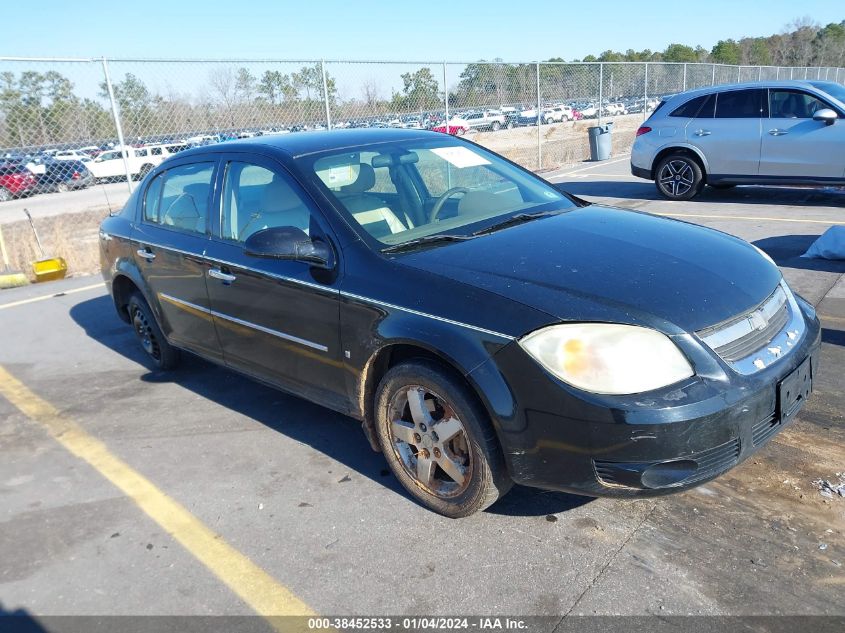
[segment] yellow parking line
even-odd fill
[[[313,615],[313,611],[290,591],[206,526],[179,503],[169,497],[141,474],[110,452],[104,443],[89,435],[76,423],[33,392],[0,365],[0,393],[27,417],[43,426],[53,438],[67,450],[87,463],[130,498],[154,521],[186,549],[242,600],[280,631],[284,624],[271,616],[290,615]]]
[[[27,304],[41,301],[59,296],[67,295],[86,291],[98,288],[105,288],[104,283],[100,283],[91,285],[67,290],[52,294],[39,296],[3,304],[0,304],[0,310]]]
[[[660,216],[675,217],[710,218],[708,219],[766,221],[796,223],[812,223],[830,225],[845,225],[845,221],[822,220],[783,218],[740,216],[715,215],[674,213],[668,213],[650,212],[651,214]]]

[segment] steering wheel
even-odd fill
[[[429,221],[434,222],[446,201],[451,197],[459,193],[463,193],[464,194],[469,193],[469,189],[465,187],[454,187],[449,189],[437,198],[429,214]]]

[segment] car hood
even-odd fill
[[[558,320],[619,322],[651,326],[670,334],[695,331],[721,322],[756,306],[771,294],[781,279],[780,271],[745,241],[711,229],[634,211],[592,205],[501,230],[467,241],[448,244],[402,255],[401,263],[490,291],[546,312]]]

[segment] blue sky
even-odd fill
[[[20,8],[21,21],[4,30],[0,56],[200,57],[453,60],[460,61],[501,58],[518,62],[559,56],[570,60],[612,49],[662,49],[671,42],[699,44],[709,49],[720,38],[777,33],[792,19],[806,15],[823,24],[845,18],[845,11],[829,0],[769,0],[765,1],[711,0],[685,5],[641,0],[592,2],[565,0],[525,2],[518,0],[476,0],[469,2],[347,0],[287,1],[145,0],[141,2],[94,2],[82,0],[39,0],[36,7]]]

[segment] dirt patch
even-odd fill
[[[68,264],[68,276],[91,274],[99,270],[98,228],[100,223],[108,214],[108,207],[102,206],[82,212],[35,219],[34,222],[42,242],[45,257],[63,257]],[[35,280],[31,263],[42,258],[32,229],[27,221],[19,221],[3,225],[3,231],[12,270],[24,272],[33,281]]]

